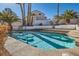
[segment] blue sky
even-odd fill
[[[57,9],[57,4],[55,3],[34,3],[36,4],[32,4],[32,10],[38,10],[44,12],[42,13],[46,13],[44,14],[48,17],[46,18],[51,18],[58,13],[55,12],[57,11],[56,7]],[[1,11],[5,8],[11,8],[20,18],[21,16],[21,14],[19,5],[12,3],[6,3],[8,4],[4,3],[0,3],[0,11]],[[60,15],[62,13],[67,9],[73,9],[75,11],[79,12],[79,4],[77,3],[61,3],[60,6]],[[27,10],[27,3],[26,5],[26,12]],[[26,14],[27,16],[27,11]]]

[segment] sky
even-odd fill
[[[38,10],[42,12],[46,15],[49,20],[49,18],[52,19],[57,13],[57,8],[56,10],[57,6],[57,3],[32,3],[32,12],[34,10]],[[11,8],[17,15],[18,16],[21,18],[21,14],[20,7],[18,4],[14,3],[0,3],[0,11],[4,10],[4,8]],[[79,4],[77,3],[60,3],[60,14],[62,14],[65,10],[69,9],[73,9],[75,11],[79,12]],[[26,12],[26,16],[27,14],[27,3],[25,6]]]

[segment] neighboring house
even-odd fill
[[[70,22],[70,24],[78,24],[79,23],[79,19],[71,19]]]
[[[32,23],[33,21],[32,25],[34,26],[43,25],[50,25],[50,19],[47,19],[47,18],[43,12],[37,10],[33,10],[35,11],[32,11],[32,17],[31,15],[32,18]]]
[[[20,19],[19,21],[13,22],[12,25],[13,27],[22,26],[22,21]]]
[[[79,23],[79,19],[71,19],[69,24],[78,24]],[[62,25],[60,24],[65,24],[65,22],[62,18],[62,20],[61,20],[56,24]],[[52,20],[55,25],[56,23],[56,19],[54,19]]]

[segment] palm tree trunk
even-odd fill
[[[31,24],[33,27],[33,16],[31,16]]]
[[[70,19],[66,19],[67,24],[69,24],[70,23]]]
[[[25,3],[24,3],[23,7],[24,11],[23,9],[24,13],[23,22],[24,27],[26,25],[25,14]]]
[[[27,25],[30,26],[31,24],[31,3],[28,3],[28,12],[27,16],[28,14],[27,19]]]
[[[20,3],[21,12],[22,16],[23,26],[27,25],[26,24],[25,17],[25,4],[24,3]]]
[[[59,16],[59,3],[57,3],[57,16]]]
[[[9,32],[10,30],[11,32],[13,28],[11,23],[8,23],[10,28]]]
[[[59,3],[57,3],[57,15],[59,18]],[[58,18],[56,23],[60,22],[59,21],[59,20]],[[55,28],[55,25],[53,23],[53,28]]]
[[[13,28],[11,23],[7,23],[9,24],[9,34],[12,35],[12,32]]]

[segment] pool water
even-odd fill
[[[45,50],[59,49],[73,48],[75,47],[75,42],[74,38],[71,37],[65,34],[62,34],[53,32],[49,33],[51,32],[29,32],[26,31],[22,32],[12,32],[12,37],[16,38],[16,39],[21,41],[34,47]]]

